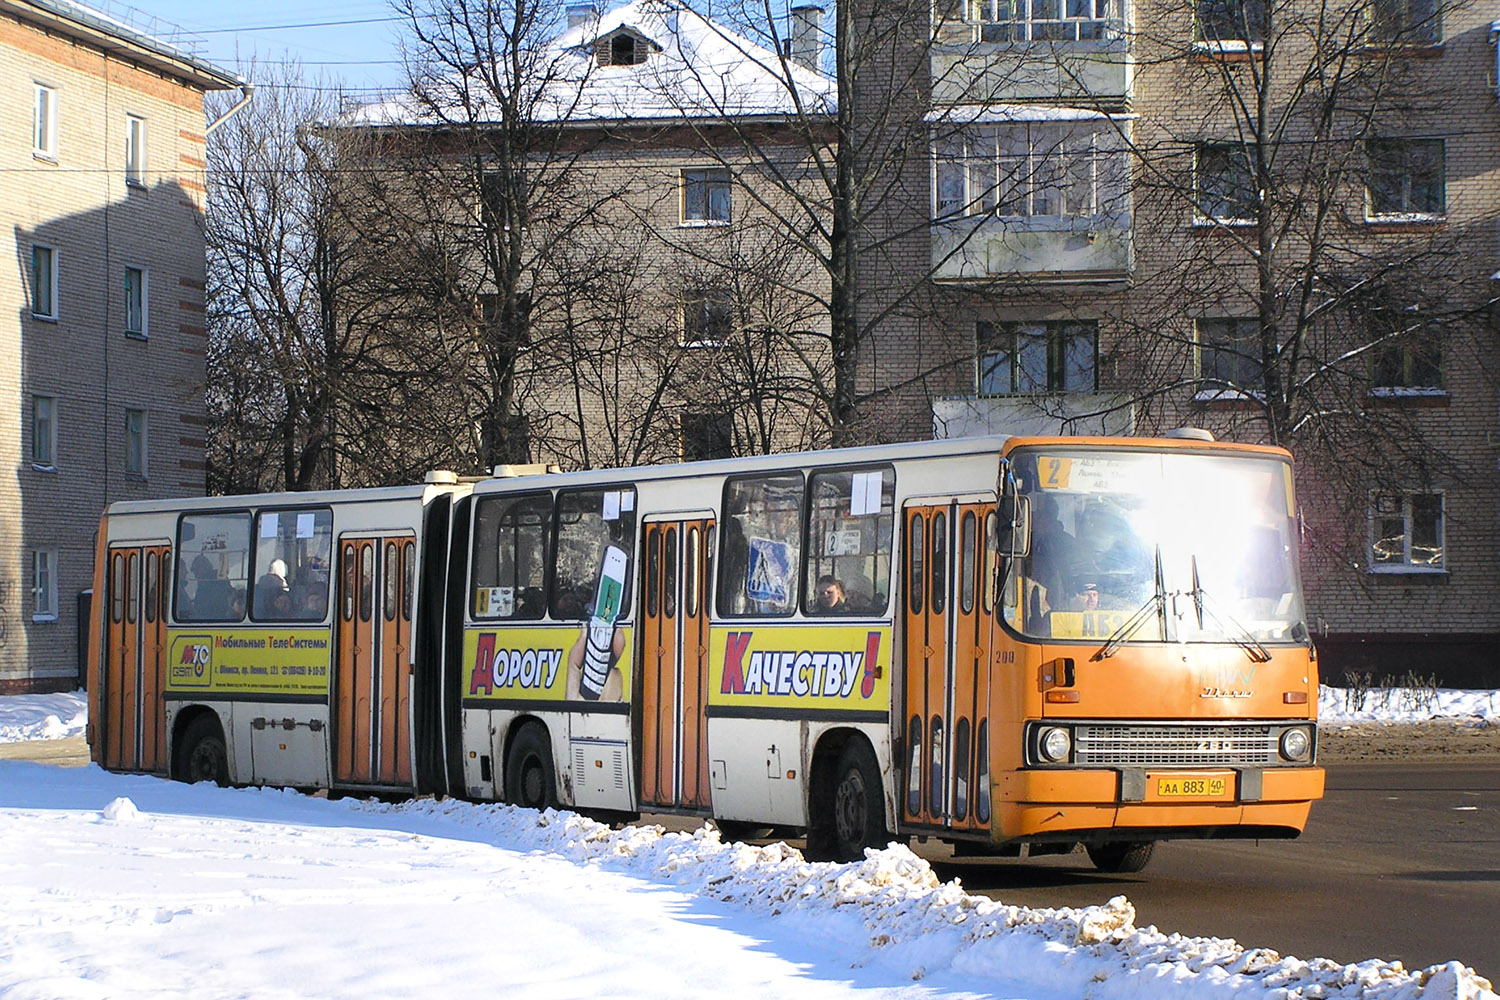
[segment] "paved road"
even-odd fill
[[[1352,962],[1368,958],[1399,959],[1410,969],[1456,959],[1500,983],[1500,761],[1329,765],[1326,798],[1315,806],[1307,830],[1297,841],[1172,842],[1160,845],[1148,869],[1134,876],[1105,876],[1094,871],[1083,854],[1026,861],[945,861],[938,845],[916,846],[933,860],[940,877],[959,877],[969,891],[1029,906],[1083,906],[1126,894],[1137,909],[1137,925],[1201,936],[1233,937],[1243,945],[1272,948],[1284,954]]]
[[[1284,954],[1352,962],[1370,958],[1400,960],[1413,969],[1456,959],[1500,983],[1500,761],[1488,758],[1430,763],[1330,764],[1326,798],[1315,807],[1307,831],[1296,841],[1171,842],[1160,846],[1147,870],[1137,875],[1109,876],[1096,872],[1083,854],[1031,860],[954,860],[942,844],[914,844],[944,878],[959,877],[966,889],[1011,903],[1042,907],[1085,906],[1124,893],[1137,908],[1137,924],[1199,936],[1233,937],[1247,947],[1270,947]],[[80,739],[0,745],[0,756],[76,766],[87,763],[87,747]],[[673,828],[697,824],[681,817],[653,817]]]

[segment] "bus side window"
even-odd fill
[[[811,615],[857,615],[884,614],[888,605],[894,514],[894,470],[886,468],[814,472],[809,479],[809,518],[803,613]]]
[[[718,610],[723,617],[771,616],[787,617],[797,608],[799,582],[802,571],[802,516],[804,489],[801,473],[779,473],[729,480],[724,489],[724,551],[719,575]]]

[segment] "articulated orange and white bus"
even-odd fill
[[[1103,870],[1139,870],[1158,839],[1298,836],[1324,783],[1316,758],[1317,669],[1302,607],[1291,457],[1280,449],[1219,443],[1201,434],[1167,438],[994,438],[960,439],[617,470],[507,474],[470,482],[439,472],[417,487],[114,503],[100,521],[89,685],[92,756],[106,768],[198,780],[383,794],[433,794],[577,809],[614,818],[648,812],[709,816],[730,833],[765,827],[805,830],[810,854],[840,859],[909,835],[941,837],[963,853],[1038,854],[1085,848]]]

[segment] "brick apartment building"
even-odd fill
[[[447,262],[460,277],[456,314],[472,299],[471,317],[423,315],[400,339],[423,341],[436,326],[473,325],[476,339],[494,310],[497,248],[484,235],[510,236],[510,215],[525,211],[524,238],[508,252],[521,272],[530,317],[516,364],[516,409],[526,457],[576,468],[636,464],[820,446],[828,437],[817,399],[827,362],[827,273],[816,260],[816,238],[807,236],[821,214],[811,149],[826,150],[818,108],[830,107],[834,82],[818,72],[812,20],[805,20],[787,60],[681,4],[640,0],[603,13],[590,6],[569,7],[569,26],[548,45],[529,75],[550,81],[529,110],[537,153],[528,163],[524,206],[504,203],[505,175],[488,156],[504,144],[482,108],[493,94],[437,94],[426,104],[407,97],[359,110],[352,131],[374,139],[377,163],[396,170],[403,154],[429,173],[423,190],[444,189],[446,205],[422,217],[411,240],[389,240],[398,255],[429,240],[460,248]],[[482,421],[459,397],[471,371],[449,378],[430,405],[453,408],[433,421],[446,432]],[[812,114],[793,110],[788,83],[793,84]],[[391,270],[409,274],[423,262],[404,258]],[[813,122],[813,134],[794,134],[790,121]],[[407,449],[437,455],[437,449],[408,441]],[[423,358],[450,353],[434,345]]]
[[[67,689],[80,683],[80,596],[92,586],[93,540],[102,508],[113,500],[199,494],[204,490],[204,104],[205,92],[243,87],[239,77],[102,13],[61,0],[0,0],[0,90],[9,96],[0,113],[0,260],[0,407],[0,463],[13,471],[0,486],[0,692]]]
[[[904,188],[917,192],[877,235],[889,238],[864,257],[862,309],[894,317],[878,326],[866,359],[869,384],[905,386],[882,411],[882,432],[906,437],[1020,430],[1145,433],[1191,423],[1235,441],[1284,443],[1297,454],[1307,537],[1302,563],[1324,678],[1340,682],[1346,670],[1435,675],[1451,686],[1500,684],[1500,528],[1496,449],[1497,268],[1500,264],[1500,131],[1493,10],[1472,2],[1321,7],[1294,0],[1115,0],[1019,5],[978,0],[935,6],[931,45],[910,45],[907,70],[924,85],[900,96],[930,135],[931,161],[905,161]]]

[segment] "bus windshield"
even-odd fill
[[[1031,530],[1028,554],[1012,561],[1004,587],[1005,619],[1019,632],[1033,637],[1093,640],[1108,643],[1153,641],[1232,642],[1257,650],[1261,643],[1305,642],[1307,638],[1298,568],[1291,466],[1273,456],[1091,450],[1051,446],[1017,451],[1011,462],[1019,493],[1029,501]]]

